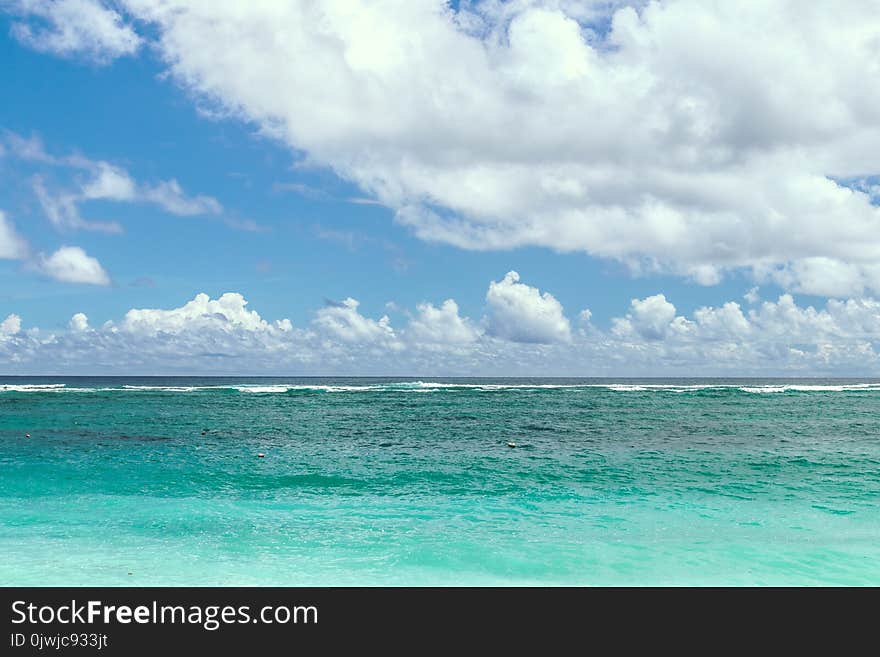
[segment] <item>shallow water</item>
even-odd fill
[[[210,585],[555,584],[880,584],[880,380],[649,380],[497,379],[493,380],[109,378],[0,378],[0,584]]]

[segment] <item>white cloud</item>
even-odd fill
[[[760,348],[770,343],[778,345],[837,343],[852,341],[880,341],[880,302],[869,298],[828,301],[823,309],[798,306],[791,294],[783,294],[775,301],[766,301],[744,314],[739,304],[733,301],[724,303],[719,307],[701,307],[695,311],[692,319],[676,315],[675,308],[662,294],[631,302],[631,313],[622,318],[617,318],[614,324],[614,335],[624,340],[643,339],[651,343],[664,342],[666,348],[671,346],[690,347],[698,343],[734,342],[749,348]]]
[[[54,226],[60,229],[79,229],[118,233],[123,231],[117,222],[98,222],[84,219],[79,205],[92,201],[108,201],[126,203],[152,203],[172,214],[186,216],[223,213],[223,207],[217,199],[206,195],[188,196],[175,178],[156,182],[139,182],[124,168],[102,160],[93,160],[78,154],[62,157],[50,154],[37,136],[26,138],[12,132],[6,132],[3,136],[11,155],[23,161],[72,173],[72,185],[52,191],[48,187],[45,172],[32,177],[31,186],[46,216]],[[253,229],[253,225],[245,224],[241,227]]]
[[[880,259],[880,210],[874,188],[880,137],[880,35],[874,2],[815,3],[672,0],[648,3],[583,3],[555,1],[468,4],[457,14],[441,1],[352,3],[123,0],[133,17],[151,22],[158,35],[157,47],[175,78],[210,110],[252,121],[314,164],[326,165],[387,206],[420,237],[478,250],[534,245],[618,259],[642,271],[668,270],[707,285],[717,283],[726,270],[745,267],[758,275],[781,268],[791,289],[833,295],[879,289],[875,263]],[[611,29],[605,33],[589,25],[606,6]],[[826,267],[838,268],[832,279],[820,273]]]
[[[744,315],[739,304],[731,301],[724,304],[719,308],[698,308],[694,314],[696,323],[699,330],[712,337],[735,338],[743,338],[753,329]]]
[[[55,280],[63,282],[102,285],[110,285],[110,278],[97,259],[90,256],[80,247],[68,246],[62,246],[50,255],[40,254],[35,264],[36,268],[45,275]]]
[[[135,53],[141,44],[141,39],[130,26],[126,24],[118,12],[97,0],[5,0],[0,6],[25,18],[12,24],[12,34],[23,43],[39,51],[63,55],[83,55],[98,62],[105,62],[118,57]]]
[[[471,343],[478,339],[479,333],[470,320],[459,315],[459,307],[453,299],[448,299],[438,308],[428,302],[417,305],[417,314],[410,322],[407,332],[408,337],[420,343],[461,344]]]
[[[499,282],[492,281],[486,295],[488,314],[488,332],[492,335],[505,339],[520,342],[543,343],[566,342],[571,340],[570,323],[564,315],[562,305],[548,292],[541,293],[539,289],[521,283],[518,272],[511,271]]]
[[[81,247],[63,246],[48,256],[43,253],[33,254],[27,242],[17,234],[11,223],[7,221],[4,213],[0,210],[0,259],[23,260],[25,269],[39,272],[53,279],[61,282],[84,283],[107,285],[111,282],[109,277],[96,258],[90,257]]]
[[[351,297],[339,303],[330,304],[316,312],[315,325],[344,342],[359,343],[386,342],[396,342],[396,336],[387,315],[381,317],[378,321],[365,317],[358,312],[359,302]]]
[[[880,264],[854,264],[823,257],[809,257],[781,267],[759,270],[761,277],[768,279],[789,290],[824,296],[841,297],[851,294],[861,294],[866,290],[880,290]]]
[[[111,233],[119,233],[123,231],[117,222],[96,222],[83,219],[80,214],[78,204],[83,198],[80,194],[65,192],[53,194],[48,191],[42,178],[38,176],[32,180],[32,188],[46,216],[55,227],[61,229],[76,229],[93,230]]]
[[[88,318],[85,314],[80,312],[73,315],[68,326],[71,331],[80,332],[87,331],[89,328]]]
[[[156,335],[161,333],[176,334],[188,331],[203,331],[218,330],[226,332],[244,331],[249,332],[286,332],[292,329],[290,322],[286,319],[270,324],[261,318],[258,312],[246,309],[248,303],[240,293],[226,293],[214,300],[204,293],[200,293],[181,307],[169,310],[157,309],[131,309],[125,316],[120,329],[127,332],[150,335]]]
[[[17,234],[13,225],[6,218],[4,213],[0,210],[0,259],[24,259],[29,253],[27,242]]]
[[[8,148],[3,154],[8,154],[27,161],[48,164],[57,164],[57,159],[47,153],[42,141],[36,134],[29,137],[24,137],[14,132],[8,131],[3,131],[3,140]]]
[[[81,199],[86,200],[100,199],[120,201],[134,201],[138,196],[136,184],[127,171],[103,161],[94,162],[86,161],[81,163],[91,170],[92,178],[83,185],[80,193]]]
[[[631,313],[627,317],[632,328],[642,336],[648,339],[659,339],[665,336],[673,321],[676,316],[676,307],[667,301],[664,295],[659,294],[640,300],[634,298],[631,302]]]
[[[880,303],[872,299],[829,300],[824,309],[798,306],[791,295],[784,294],[775,302],[766,301],[745,315],[737,302],[728,302],[717,308],[706,307],[696,310],[692,319],[677,315],[665,323],[658,320],[648,337],[635,330],[632,313],[615,321],[612,340],[606,344],[609,355],[619,363],[631,360],[631,369],[636,361],[662,375],[678,371],[688,374],[785,375],[815,376],[821,373],[843,376],[857,374],[869,375],[880,372]],[[663,319],[671,316],[667,308]],[[652,305],[660,306],[656,298]]]
[[[830,300],[825,310],[817,311],[812,305],[801,309],[790,294],[783,294],[774,302],[766,301],[757,309],[749,311],[750,324],[757,326],[762,336],[784,337],[792,341],[822,339],[835,336],[856,337],[852,331],[853,319],[858,323],[866,315],[876,321],[880,307],[872,300],[859,300],[855,306],[841,306],[839,301]]]
[[[0,324],[0,334],[5,335],[13,335],[19,333],[21,329],[21,317],[15,314],[9,314]]]
[[[307,329],[294,329],[288,320],[264,320],[239,293],[227,293],[216,299],[201,293],[180,307],[168,309],[132,309],[119,321],[92,328],[84,314],[74,315],[66,332],[23,330],[17,314],[0,323],[0,360],[9,372],[119,373],[332,374],[508,375],[625,376],[772,375],[835,376],[880,374],[880,301],[869,298],[828,301],[823,307],[799,306],[790,294],[766,301],[744,313],[736,301],[696,310],[691,317],[679,315],[663,294],[636,300],[609,332],[594,325],[572,333],[570,341],[545,344],[528,343],[475,330],[451,299],[438,306],[422,303],[403,332],[396,334],[385,317],[377,321],[360,315],[355,299],[319,310]]]
[[[217,200],[210,196],[200,195],[188,198],[176,180],[172,179],[143,189],[140,195],[143,200],[155,203],[170,213],[181,216],[188,216],[204,214],[218,214],[222,212],[222,206]]]

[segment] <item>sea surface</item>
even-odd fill
[[[0,585],[880,585],[880,380],[605,379],[56,378],[0,377]]]

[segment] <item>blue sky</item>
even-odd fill
[[[757,29],[767,17],[758,15],[732,25],[697,4],[675,0],[646,11],[640,3],[474,3],[443,14],[441,2],[415,3],[383,23],[384,41],[370,42],[367,10],[354,28],[342,23],[352,17],[325,16],[349,42],[347,70],[319,72],[339,55],[319,52],[302,16],[285,31],[278,52],[249,47],[246,39],[267,25],[256,8],[243,20],[233,3],[182,10],[215,12],[216,28],[242,26],[242,52],[226,61],[222,50],[203,58],[201,52],[228,37],[209,33],[204,15],[190,25],[167,17],[151,2],[81,3],[0,2],[0,72],[4,91],[0,111],[0,209],[31,255],[0,260],[0,318],[14,315],[44,335],[68,332],[72,315],[84,312],[91,328],[122,320],[130,309],[176,309],[202,292],[215,299],[228,292],[240,294],[267,321],[286,319],[308,331],[321,310],[350,297],[359,300],[358,313],[375,321],[385,314],[400,332],[422,304],[456,300],[459,314],[490,337],[530,334],[497,328],[486,289],[514,270],[523,288],[550,293],[573,328],[582,309],[590,309],[589,328],[606,342],[621,339],[621,324],[639,301],[659,295],[675,305],[669,320],[734,301],[748,318],[749,289],[769,303],[789,294],[800,313],[838,299],[871,300],[879,279],[874,245],[864,238],[877,223],[876,156],[846,149],[861,135],[877,136],[869,123],[816,126],[805,117],[775,120],[777,97],[800,105],[798,86],[743,107],[758,93],[747,84],[724,86],[713,72],[730,65],[722,53],[703,70],[675,68],[676,58],[702,52],[698,34],[690,43],[676,34],[689,20],[718,21],[723,39]],[[71,283],[45,263],[62,246],[76,246],[101,264],[110,284]],[[124,173],[138,190],[133,198],[82,197],[102,162]],[[51,199],[71,199],[82,222],[118,225],[117,233],[52,220],[38,190]],[[149,195],[172,179],[179,184],[179,202],[204,204],[207,211],[179,211]],[[818,100],[873,104],[847,88],[821,88]],[[614,90],[622,70],[645,75],[645,97],[628,97],[636,83]],[[384,52],[397,39],[428,54],[409,63]],[[799,70],[788,71],[758,48],[743,55],[799,82]],[[497,83],[506,97],[523,108],[481,102],[480,89]],[[783,50],[810,32],[814,16],[778,37]],[[666,103],[666,114],[617,121],[615,115]],[[654,35],[663,58],[627,39],[638,30]],[[464,57],[489,52],[481,83]],[[794,148],[813,154],[823,170],[803,170]],[[828,54],[833,65],[850,66],[859,53]],[[20,144],[41,145],[45,158],[22,157]],[[445,60],[437,54],[457,39],[463,55]],[[846,25],[870,33],[857,13],[848,12]],[[853,188],[856,194],[830,208],[828,197]],[[444,108],[445,97],[433,95],[455,87],[455,101]],[[873,344],[873,334],[852,335],[842,328],[837,333]],[[360,106],[350,100],[379,79]],[[719,110],[706,100],[724,94],[730,100]],[[839,240],[815,226],[840,225]],[[812,334],[797,344],[815,345],[829,337]],[[663,359],[631,371],[663,370]],[[657,81],[683,90],[670,96]]]

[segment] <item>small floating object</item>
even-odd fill
[[[516,443],[512,442],[508,442],[507,445],[510,448],[515,448],[517,447]]]
[[[258,458],[264,458],[265,455],[262,453],[258,453]]]
[[[31,437],[29,433],[26,433],[25,436],[26,439],[30,439],[30,437]]]

